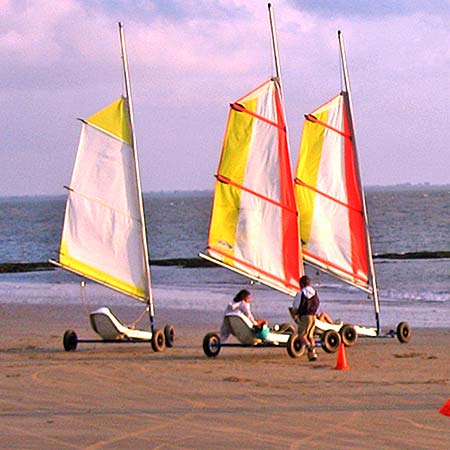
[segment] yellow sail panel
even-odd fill
[[[239,211],[242,191],[232,184],[228,184],[227,180],[232,180],[239,185],[243,185],[246,169],[248,156],[253,133],[254,118],[231,109],[229,114],[228,125],[220,164],[218,172],[219,176],[216,185],[210,230],[209,241],[210,245],[221,249],[224,253],[234,255],[236,232],[239,216]],[[257,104],[257,98],[241,103],[250,110],[255,111]],[[227,263],[232,264],[228,259]]]
[[[130,145],[132,145],[132,136],[126,102],[125,98],[121,97],[103,109],[86,119],[87,122],[99,128],[124,141]]]
[[[142,222],[133,148],[123,140],[112,137],[110,131],[104,132],[98,127],[83,122],[77,155],[72,176],[66,208],[60,252],[60,262],[87,277],[94,279],[126,294],[137,296],[145,302],[150,298],[150,286],[145,247],[143,228],[145,226]],[[119,122],[128,120],[126,112],[123,108],[119,108],[123,117]]]
[[[300,148],[299,157],[296,174],[296,179],[301,180],[306,184],[310,186],[317,186],[322,150],[325,136],[324,128],[315,122],[305,121],[304,129]],[[301,237],[303,242],[308,242],[309,240],[314,209],[314,203],[316,194],[316,190],[299,188],[297,184],[296,193],[297,203],[301,209],[301,214],[299,214],[299,228]],[[322,122],[327,122],[328,114],[328,110],[323,110],[315,113],[315,116]]]
[[[298,277],[300,269],[298,242],[298,228],[294,192],[282,102],[278,84],[275,80],[270,80],[232,104],[219,165],[211,218],[208,246],[208,255],[235,270],[284,292],[295,293],[298,288]]]
[[[107,273],[103,272],[100,270],[90,266],[72,257],[66,253],[67,245],[63,242],[61,243],[60,258],[59,263],[65,268],[76,273],[81,274],[90,279],[106,285],[118,291],[139,299],[146,300],[146,292],[137,286],[129,284],[122,280],[115,278]]]

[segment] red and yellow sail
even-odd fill
[[[305,123],[296,175],[296,193],[299,216],[299,226],[304,260],[347,282],[371,293],[369,258],[364,210],[361,185],[359,180],[357,156],[351,126],[347,94],[345,92],[338,95],[317,109],[305,116]]]
[[[298,224],[283,105],[278,82],[273,78],[238,100],[231,105],[222,152],[217,174],[206,256],[218,263],[281,291],[295,295],[299,288],[298,281],[303,269],[299,243]]]

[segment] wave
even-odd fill
[[[403,260],[408,259],[443,259],[450,258],[450,251],[419,251],[415,252],[390,253],[382,253],[373,255],[375,259],[399,259]]]

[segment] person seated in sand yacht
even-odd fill
[[[232,333],[232,331],[226,319],[226,315],[232,312],[240,312],[244,314],[251,322],[254,326],[255,329],[260,329],[264,325],[268,325],[268,322],[265,320],[256,320],[252,313],[250,304],[251,296],[250,292],[244,289],[239,291],[232,301],[228,304],[224,312],[224,319],[221,326],[220,335],[220,342],[224,343]]]
[[[328,313],[324,312],[319,312],[316,314],[316,318],[322,321],[330,324],[334,324],[335,323],[329,315]]]

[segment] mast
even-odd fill
[[[275,21],[273,13],[273,9],[271,3],[268,3],[269,18],[270,24],[272,43],[276,77],[280,85],[281,91],[282,92],[281,69],[280,65],[279,56],[278,44],[275,26]]]
[[[349,110],[349,120],[352,133],[353,144],[355,149],[356,171],[357,171],[358,181],[362,190],[362,183],[356,147],[355,131],[353,121],[353,111],[351,93],[347,62],[344,44],[343,36],[340,30],[338,32],[338,38],[344,81],[344,90],[347,98],[347,102]],[[362,200],[367,250],[369,260],[370,274],[373,294],[377,334],[378,336],[380,333],[380,317],[379,319],[380,308],[376,275],[372,254],[370,235],[368,225],[368,217],[365,197],[364,192],[361,192]]]
[[[136,183],[138,191],[138,197],[140,213],[142,236],[142,240],[145,262],[144,262],[149,294],[148,304],[151,327],[151,331],[154,332],[154,318],[155,314],[154,307],[154,303],[150,278],[149,257],[146,228],[145,222],[144,207],[138,157],[134,124],[133,103],[132,103],[130,79],[128,61],[125,40],[123,22],[118,22],[121,48],[121,55],[123,64],[123,68],[125,87],[125,95],[127,99],[127,103],[131,128],[132,139],[133,157],[135,165]]]

